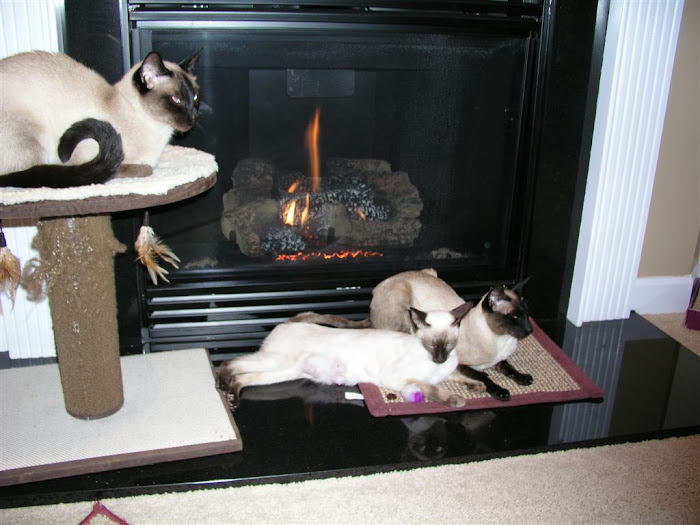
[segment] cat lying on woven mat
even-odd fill
[[[275,327],[265,339],[257,352],[228,361],[221,365],[218,372],[219,382],[222,387],[232,390],[237,397],[246,386],[273,384],[298,379],[306,379],[319,383],[351,386],[361,382],[373,383],[377,386],[399,391],[408,402],[417,402],[427,399],[451,406],[464,406],[465,399],[437,385],[455,372],[458,362],[454,349],[458,336],[460,322],[472,305],[463,302],[451,311],[424,312],[413,308],[407,309],[406,316],[413,327],[412,334],[368,328],[362,329],[338,329],[302,322],[284,323]],[[453,379],[480,392],[485,389],[483,383],[459,376]]]
[[[526,280],[510,288],[496,286],[483,296],[477,305],[471,309],[460,324],[459,337],[455,348],[459,361],[458,372],[467,377],[483,382],[488,393],[499,400],[506,401],[510,400],[510,392],[492,381],[483,370],[491,367],[521,385],[530,385],[533,380],[531,375],[519,372],[507,360],[516,349],[518,341],[532,333],[527,308],[520,294]],[[364,328],[371,327],[409,332],[412,328],[407,315],[408,307],[432,310],[451,308],[463,303],[463,299],[444,281],[437,277],[437,272],[431,268],[418,271],[408,271],[392,276],[381,282],[373,289],[369,318],[359,321],[351,321],[339,316],[306,312],[293,317],[291,321],[311,322],[343,328]]]

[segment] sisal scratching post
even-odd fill
[[[109,216],[110,212],[150,208],[180,201],[202,193],[216,184],[218,167],[213,155],[195,149],[168,145],[164,150],[158,166],[149,177],[114,179],[105,184],[65,188],[3,188],[0,192],[0,219],[50,217],[40,221],[33,245],[40,254],[39,259],[28,261],[24,267],[22,282],[30,298],[39,299],[45,294],[49,297],[60,375],[67,413],[79,418],[94,419],[108,416],[118,411],[124,402],[118,335],[113,260],[115,254],[124,252],[125,248],[114,237]]]
[[[115,254],[125,252],[125,247],[114,237],[109,215],[61,218],[40,221],[34,245],[41,257],[41,266],[34,269],[33,274],[45,282],[50,303],[58,362],[66,410],[70,415],[83,419],[95,419],[109,416],[120,409],[124,400],[121,373],[113,263]]]

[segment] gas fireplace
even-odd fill
[[[385,277],[402,270],[432,267],[467,299],[477,298],[490,284],[514,282],[528,274],[533,275],[531,308],[536,315],[553,317],[567,288],[568,259],[575,236],[579,158],[586,158],[586,103],[589,87],[598,81],[592,65],[596,7],[556,7],[553,0],[422,2],[259,2],[211,1],[207,3],[123,0],[96,8],[83,0],[67,0],[68,52],[112,79],[153,49],[174,62],[202,48],[196,70],[201,88],[201,118],[196,130],[174,142],[213,153],[219,165],[218,182],[208,193],[187,201],[150,210],[150,224],[182,260],[182,267],[169,273],[170,282],[152,286],[130,261],[117,261],[121,335],[124,348],[154,350],[205,346],[218,360],[255,347],[273,325],[303,310],[320,310],[360,318],[366,315],[372,287]],[[115,232],[127,242],[141,219],[128,213],[115,218]],[[98,34],[90,20],[110,21],[120,38],[97,45]],[[121,52],[121,67],[106,68],[105,61]],[[561,62],[569,53],[577,62]]]

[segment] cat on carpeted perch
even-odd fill
[[[188,132],[196,122],[199,106],[199,90],[193,70],[200,51],[177,64],[163,60],[157,52],[151,52],[114,85],[110,85],[103,77],[64,54],[36,51],[13,55],[0,60],[0,72],[3,88],[0,93],[0,186],[33,188],[42,187],[60,188],[104,183],[115,175],[119,177],[139,177],[150,175],[158,163],[163,150],[175,132]]]
[[[151,175],[173,134],[189,131],[197,121],[199,106],[199,88],[193,71],[201,50],[179,63],[164,61],[157,52],[151,52],[112,86],[97,73],[61,53],[31,52],[14,55],[0,60],[3,89],[0,95],[1,120],[0,133],[0,187],[29,188],[65,188],[105,183],[114,176],[124,178]],[[179,258],[155,235],[146,218],[134,245],[138,260],[145,266],[154,285],[161,279],[167,282],[166,271],[156,261],[163,260],[178,268]],[[13,299],[19,280],[11,277],[19,271],[3,243],[1,284]]]

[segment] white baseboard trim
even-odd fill
[[[683,276],[672,276],[639,278],[634,282],[631,292],[631,309],[640,314],[673,313],[684,312],[688,306],[692,289],[693,279],[690,274]]]

